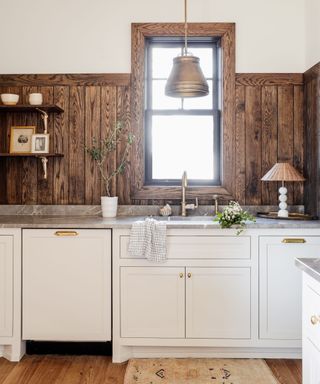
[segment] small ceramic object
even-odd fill
[[[29,104],[32,105],[41,105],[43,102],[43,95],[40,93],[33,93],[29,94]]]
[[[117,216],[118,198],[119,197],[113,197],[101,196],[101,203],[102,213],[102,217],[115,217]]]
[[[163,207],[159,209],[161,210],[159,212],[161,216],[170,216],[172,214],[172,210],[169,204],[167,204]]]
[[[2,94],[1,95],[1,100],[4,105],[8,105],[8,106],[12,105],[16,105],[17,104],[19,99],[19,95],[16,94],[4,93]]]

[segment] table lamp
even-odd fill
[[[281,181],[282,185],[279,189],[279,202],[280,200],[279,206],[278,217],[289,217],[287,206],[287,188],[284,187],[284,181],[290,182],[297,181],[304,181],[305,179],[291,164],[287,163],[277,163],[260,179],[263,181]]]

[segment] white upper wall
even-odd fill
[[[320,62],[320,0],[306,0],[306,68],[308,69],[319,62]]]
[[[130,23],[135,22],[183,22],[183,0],[4,0],[0,0],[0,73],[124,73],[130,72]],[[305,42],[305,1],[309,2],[319,9],[319,0],[188,0],[190,22],[236,22],[236,72],[302,72],[306,69],[305,60],[306,53]],[[310,31],[318,30],[317,43],[319,48],[319,18]],[[307,62],[314,61],[310,51]],[[310,13],[316,17],[310,6]]]

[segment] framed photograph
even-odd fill
[[[13,126],[11,127],[10,136],[10,153],[31,153],[32,137],[32,136],[35,132],[36,127],[34,126]]]
[[[49,134],[34,134],[33,133],[32,138],[31,152],[36,154],[39,153],[48,153],[49,151]]]

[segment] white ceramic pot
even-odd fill
[[[32,105],[41,105],[43,102],[43,95],[40,93],[30,93],[29,96],[29,104]]]
[[[9,94],[4,93],[2,94],[1,95],[1,100],[4,105],[8,105],[8,106],[12,105],[16,105],[17,104],[19,99],[19,95],[15,94]]]
[[[119,197],[112,197],[102,196],[101,199],[102,216],[105,217],[115,217],[117,216],[118,198]]]

